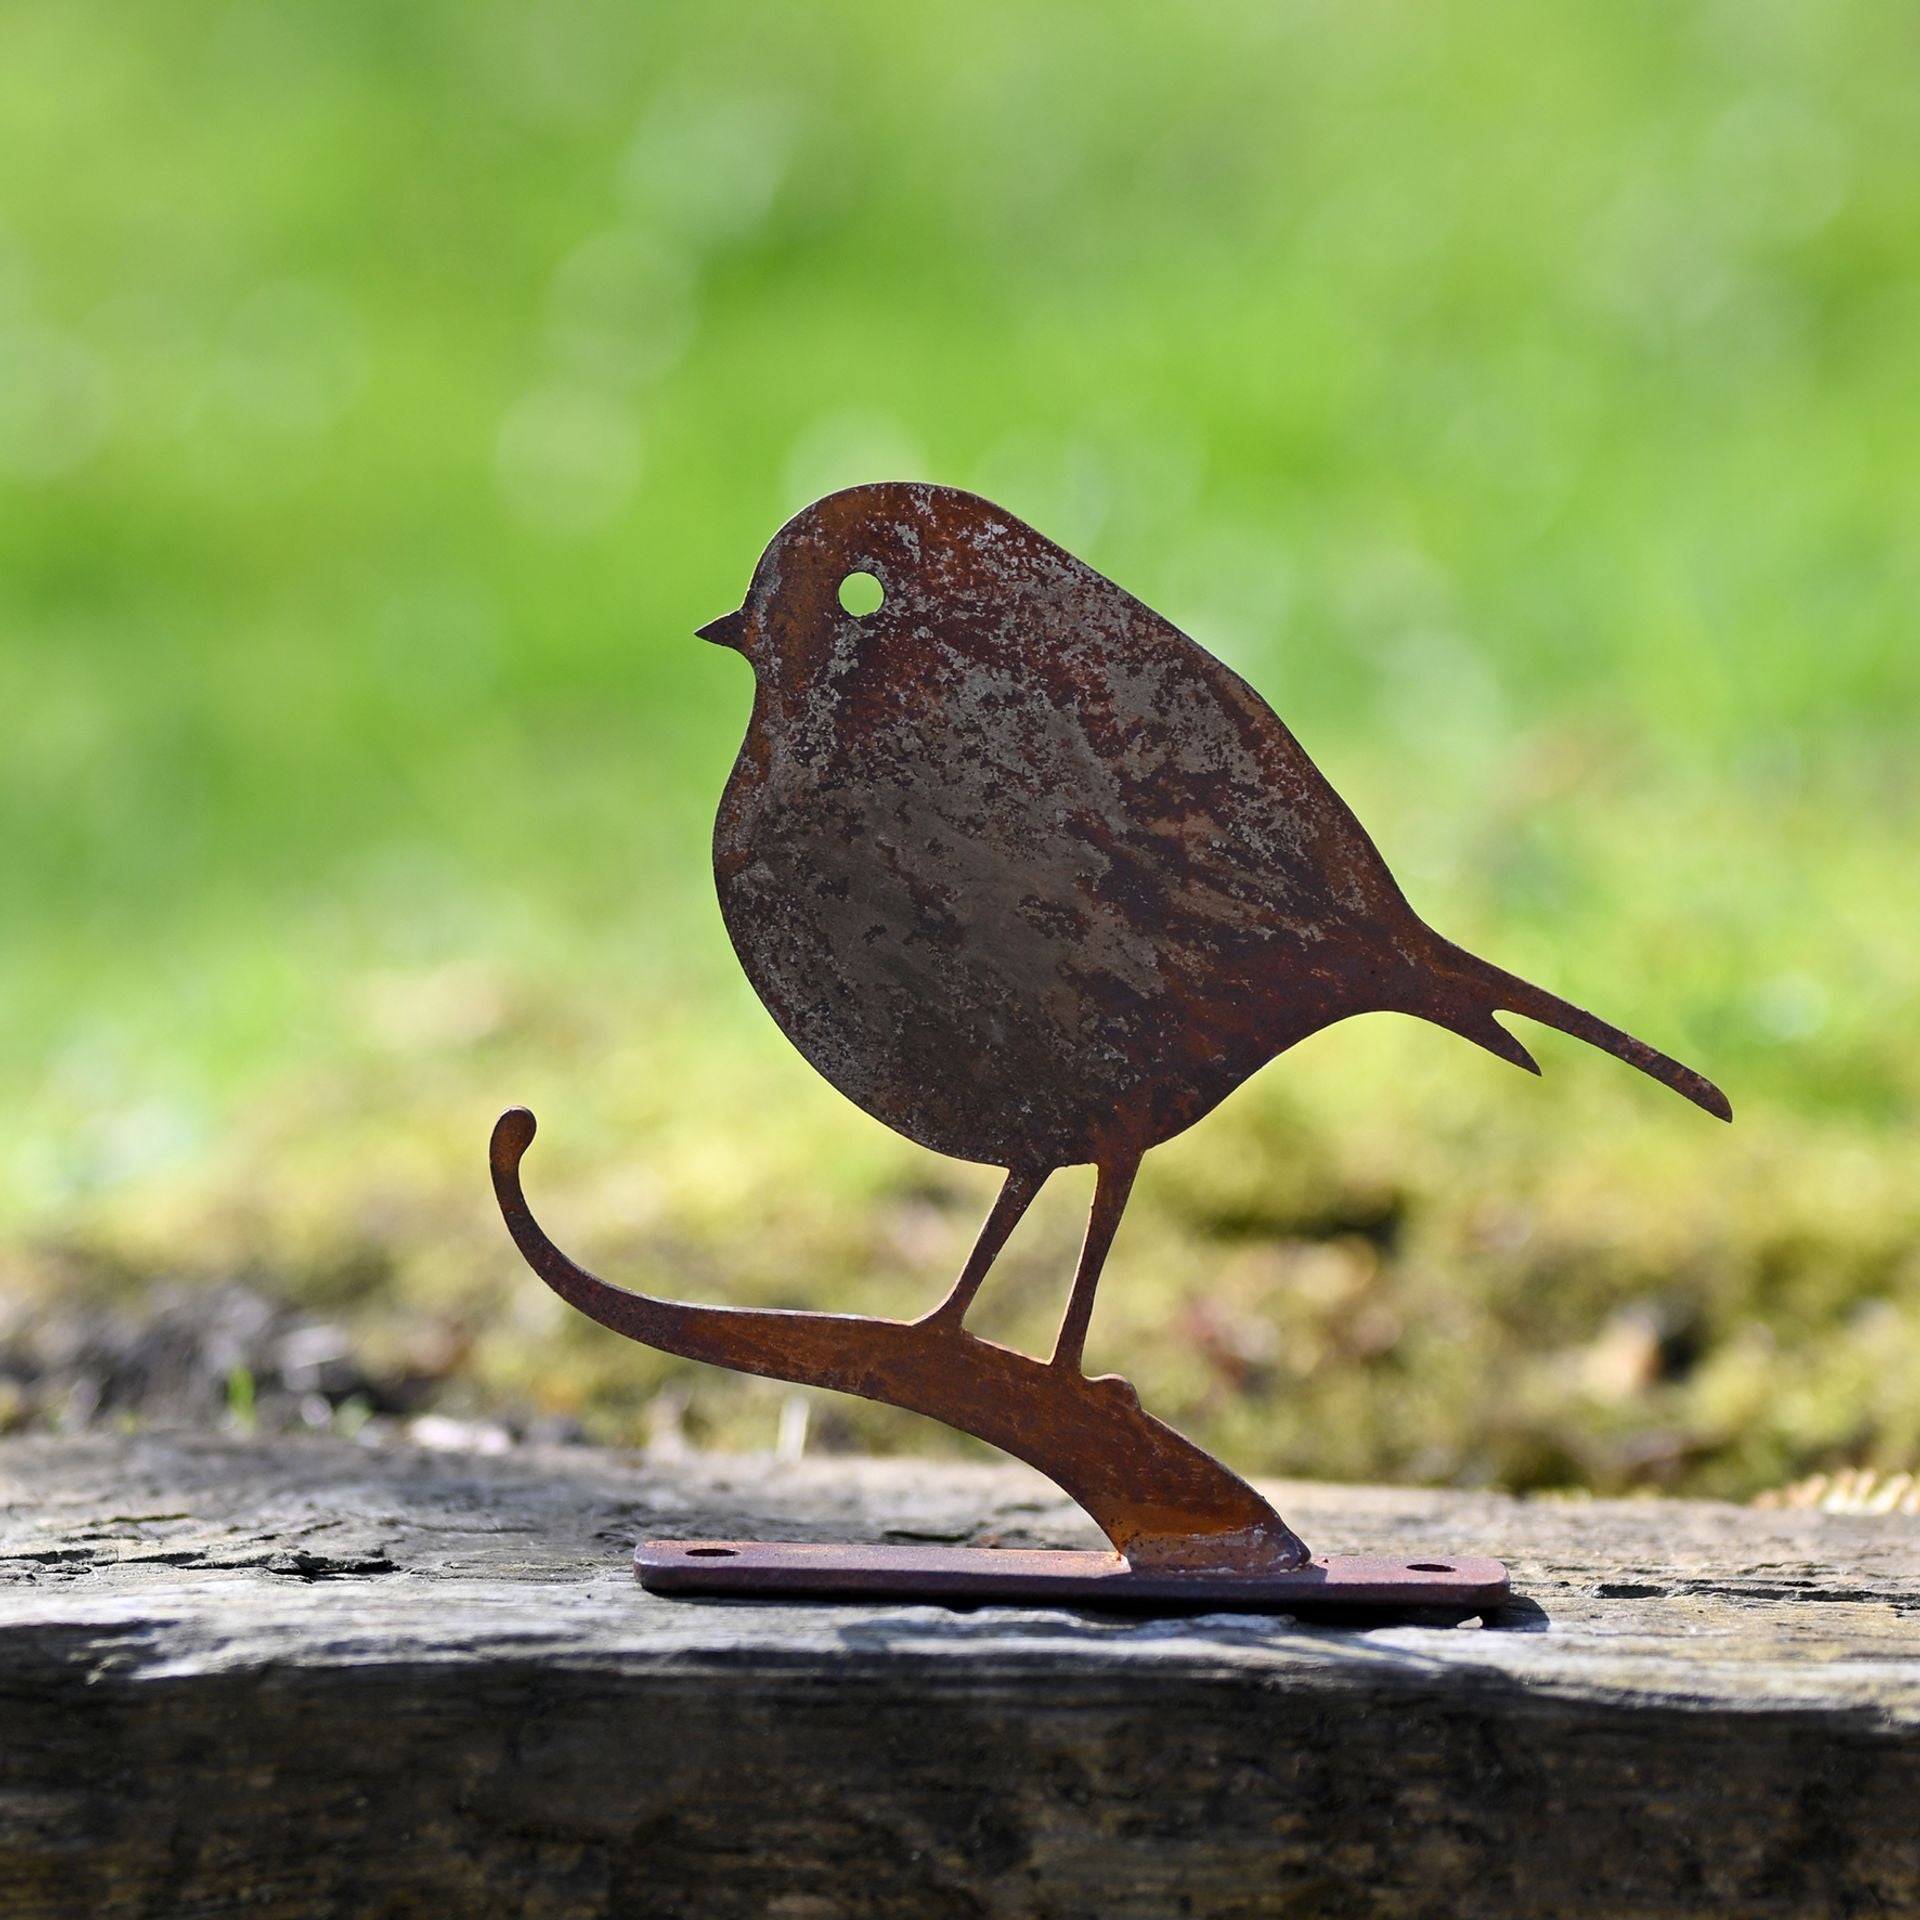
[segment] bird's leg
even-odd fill
[[[919,1324],[958,1330],[986,1274],[1050,1172],[1011,1169],[957,1281],[945,1301]]]
[[[1136,1153],[1132,1158],[1103,1163],[1098,1168],[1096,1190],[1072,1290],[1051,1361],[1051,1365],[1081,1371],[1083,1351],[1100,1274],[1131,1191],[1140,1158]]]

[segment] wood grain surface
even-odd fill
[[[1499,1555],[1522,1597],[1483,1626],[1344,1629],[1230,1615],[1147,1621],[1050,1611],[666,1600],[637,1590],[627,1558],[640,1534],[1098,1545],[1087,1523],[1025,1469],[830,1460],[789,1467],[746,1458],[657,1461],[572,1448],[484,1456],[348,1444],[158,1435],[17,1440],[0,1445],[0,1915],[883,1916],[1066,1916],[1915,1914],[1920,1911],[1920,1522],[1687,1503],[1566,1502],[1292,1484],[1275,1495],[1318,1551]]]

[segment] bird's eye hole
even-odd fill
[[[864,618],[879,610],[885,602],[885,590],[876,576],[864,570],[856,570],[846,575],[840,583],[838,594],[840,604],[847,613],[856,618]]]

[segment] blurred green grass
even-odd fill
[[[816,1083],[750,1001],[711,906],[706,829],[746,714],[739,664],[695,643],[785,514],[836,483],[907,474],[978,487],[1073,546],[1252,677],[1343,789],[1436,925],[1700,1064],[1736,1101],[1729,1134],[1594,1055],[1546,1039],[1539,1084],[1411,1023],[1360,1022],[1319,1037],[1150,1164],[1104,1292],[1094,1355],[1249,1468],[1732,1491],[1842,1459],[1907,1466],[1920,1450],[1920,1215],[1911,1168],[1920,1075],[1915,946],[1920,208],[1911,21],[1859,4],[1007,5],[252,4],[14,2],[0,67],[0,805],[8,865],[0,900],[0,1258],[16,1299],[243,1275],[398,1351],[430,1323],[462,1354],[452,1401],[576,1411],[606,1436],[640,1434],[663,1386],[698,1437],[765,1445],[776,1402],[755,1386],[682,1373],[566,1320],[505,1249],[477,1168],[491,1113],[525,1099],[547,1124],[528,1176],[559,1238],[632,1281],[719,1297],[903,1311],[933,1299],[959,1260],[991,1182],[895,1142]],[[1070,1263],[1078,1196],[1051,1195],[982,1301],[983,1325],[1043,1341]],[[938,1445],[914,1422],[836,1405],[828,1435]]]

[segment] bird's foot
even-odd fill
[[[1107,1374],[1098,1376],[1083,1376],[1088,1389],[1102,1394],[1122,1406],[1137,1410],[1140,1405],[1137,1389],[1129,1379],[1119,1374]]]
[[[965,1332],[964,1326],[968,1305],[947,1301],[912,1323],[917,1330],[943,1338],[957,1337]]]

